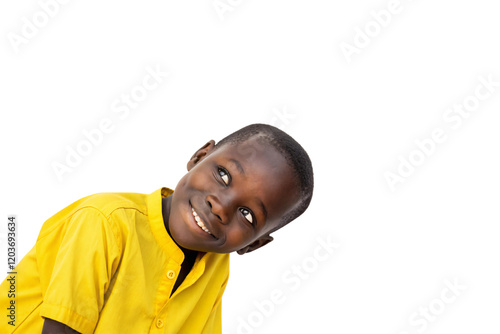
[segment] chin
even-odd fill
[[[198,250],[196,249],[196,245],[193,245],[193,242],[189,233],[189,231],[178,231],[175,229],[171,229],[170,232],[171,232],[171,236],[175,243],[179,246],[185,249],[190,250]]]

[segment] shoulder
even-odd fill
[[[130,209],[145,213],[147,212],[147,195],[138,193],[110,192],[104,192],[98,193],[83,198],[76,209],[85,209],[83,208],[99,210],[107,219],[115,211],[121,209]]]
[[[229,267],[230,254],[206,253],[201,260],[205,262],[205,274],[212,276],[219,277],[219,279],[226,280],[229,275]]]
[[[90,228],[94,227],[97,228],[97,224],[109,224],[111,219],[111,215],[118,210],[123,209],[131,209],[142,213],[147,212],[147,195],[136,193],[119,193],[103,192],[87,196],[76,201],[61,210],[44,222],[39,234],[39,239],[46,235],[58,230],[64,230],[67,225],[72,222],[87,221],[86,225]]]

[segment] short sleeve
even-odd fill
[[[215,303],[203,330],[202,334],[222,334],[222,297],[228,282],[228,276],[221,287]]]
[[[99,210],[91,207],[86,207],[78,211],[66,222],[37,242],[37,256],[44,260],[39,263],[41,276],[45,274],[50,277],[40,310],[40,315],[63,323],[81,333],[88,334],[93,333],[98,321],[100,313],[104,305],[105,294],[120,261],[120,253],[116,238],[111,224]]]

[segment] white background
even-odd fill
[[[15,213],[19,221],[19,256],[32,249],[44,220],[79,198],[102,191],[150,193],[162,186],[174,188],[192,154],[208,140],[217,140],[249,123],[273,123],[288,132],[309,152],[315,170],[315,190],[312,203],[304,215],[274,235],[276,241],[250,255],[231,255],[231,277],[223,299],[223,333],[491,333],[499,331],[499,196],[500,87],[496,87],[456,129],[443,119],[446,110],[474,95],[480,76],[500,82],[499,61],[500,57],[498,8],[494,1],[400,1],[399,10],[379,32],[371,11],[379,12],[389,7],[389,1],[220,1],[231,9],[219,14],[211,1],[73,1],[63,4],[43,28],[15,48],[11,36],[23,36],[23,26],[42,10],[38,1],[7,1],[0,4],[1,53],[0,72],[1,150],[0,217],[5,238],[6,216]],[[94,130],[105,117],[112,120],[115,128],[60,182],[51,165],[66,160],[67,147],[75,149],[84,138],[83,131]],[[429,138],[435,128],[442,128],[447,138],[392,191],[383,173],[397,173],[400,156],[406,159],[418,148],[414,141]],[[114,101],[141,84],[148,66],[170,72],[168,77],[122,120],[111,108]],[[320,239],[337,241],[341,246],[319,263],[312,257]],[[341,49],[342,42],[361,47],[359,29],[372,28],[368,43],[346,58]],[[440,301],[447,280],[465,287],[449,304]],[[282,291],[284,302],[260,312],[255,305],[269,299],[273,290]],[[293,266],[309,270],[307,278],[295,276],[298,288],[283,279]],[[431,307],[432,322],[417,313]]]

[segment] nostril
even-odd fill
[[[208,199],[206,202],[209,206],[211,210],[212,213],[221,221],[222,221],[221,217],[214,212],[213,213],[213,209],[212,211],[213,207],[210,201]]]

